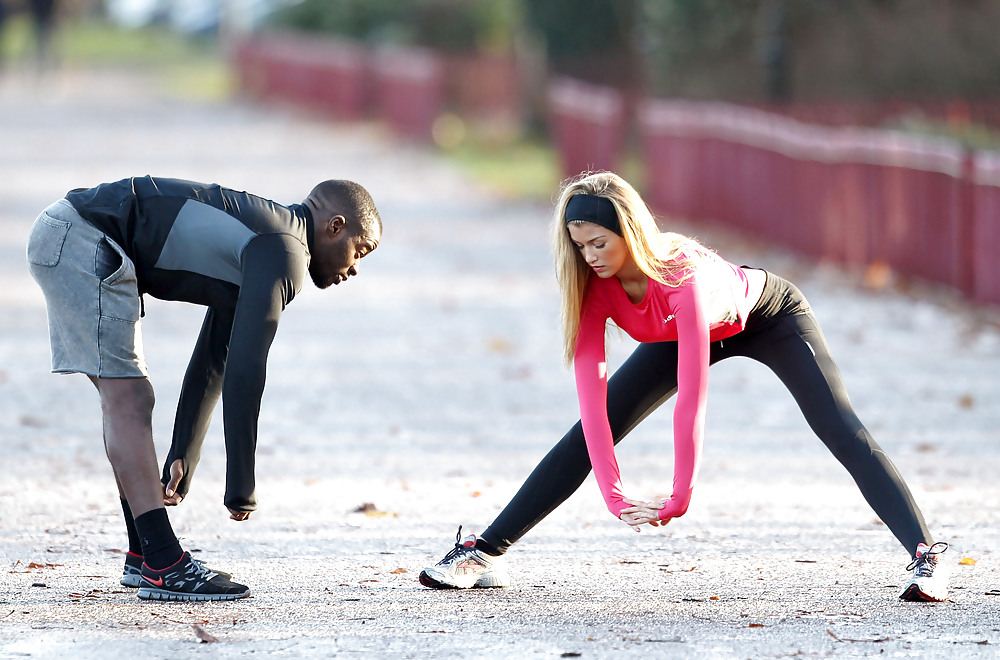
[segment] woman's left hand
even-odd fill
[[[640,532],[642,524],[648,524],[655,527],[667,524],[669,520],[661,520],[659,517],[659,511],[664,508],[664,503],[660,502],[647,502],[625,498],[622,500],[630,506],[621,510],[620,519],[634,528],[636,532]]]

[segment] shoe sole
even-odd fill
[[[423,586],[434,589],[458,589],[481,588],[504,588],[509,586],[509,579],[504,580],[503,578],[495,576],[485,576],[481,577],[474,583],[467,587],[442,582],[432,577],[425,571],[421,571],[418,580]]]
[[[938,598],[924,592],[915,584],[910,584],[900,596],[900,599],[909,602],[944,602],[948,597]]]
[[[120,583],[123,586],[130,588],[139,588],[141,585],[141,575],[130,575],[126,574],[121,578]]]
[[[454,585],[451,585],[440,582],[429,576],[426,572],[422,571],[419,575],[418,579],[421,585],[434,589],[455,589],[460,588]]]
[[[241,593],[225,594],[198,594],[179,592],[153,588],[141,587],[138,592],[138,598],[144,600],[175,601],[225,601],[241,599],[250,596],[250,590]]]

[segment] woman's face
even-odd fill
[[[568,225],[568,229],[570,237],[586,264],[594,270],[598,277],[609,278],[618,275],[622,268],[632,263],[631,255],[623,238],[614,232],[600,225],[589,222],[573,222]]]

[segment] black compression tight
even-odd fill
[[[748,318],[744,332],[711,346],[711,364],[733,356],[745,356],[766,365],[779,377],[796,401],[811,428],[850,473],[867,502],[911,555],[919,542],[933,543],[922,516],[900,474],[855,415],[820,328],[805,299],[795,286],[769,272],[762,298]],[[581,426],[579,421],[542,460],[504,510],[482,535],[483,542],[500,553],[504,552],[573,493],[592,470]],[[608,415],[615,444],[677,391],[677,342],[641,344],[608,381]]]

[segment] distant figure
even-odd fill
[[[54,27],[56,10],[56,0],[29,0],[29,10],[33,20],[35,34],[36,58],[39,68],[46,68],[51,62],[52,56],[51,47],[52,35]]]
[[[2,69],[4,63],[3,60],[3,52],[4,30],[7,16],[7,12],[4,1],[0,0],[0,69]]]
[[[27,251],[30,272],[45,294],[54,373],[85,373],[98,389],[103,413],[105,447],[117,481],[129,542],[121,584],[139,588],[138,597],[149,600],[232,600],[250,595],[248,587],[231,581],[228,574],[212,571],[183,551],[171,527],[164,505],[177,505],[188,491],[215,405],[222,396],[227,461],[224,503],[232,520],[245,521],[257,507],[255,487],[255,455],[259,409],[264,388],[267,357],[281,314],[309,278],[322,290],[358,274],[359,260],[377,248],[381,235],[381,219],[367,190],[352,181],[330,180],[317,184],[301,204],[284,206],[257,196],[211,184],[145,176],[74,190],[42,212],[31,228]],[[140,326],[142,294],[206,306],[208,310],[183,382],[175,420],[173,440],[160,480],[151,429],[154,395],[144,360]]]

